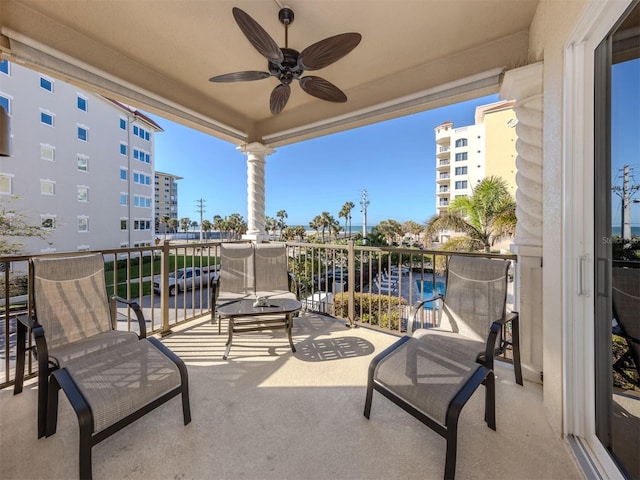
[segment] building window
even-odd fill
[[[138,184],[145,185],[150,185],[151,183],[151,177],[142,173],[134,172],[133,178],[133,182]]]
[[[41,110],[41,123],[53,127],[54,123],[54,117],[51,113],[43,112]]]
[[[78,171],[87,172],[88,170],[88,158],[83,156],[78,156],[77,159],[77,167]]]
[[[466,175],[467,173],[467,166],[463,166],[465,167],[456,167],[455,170],[455,175]]]
[[[120,146],[120,154],[125,155],[127,155],[127,145],[123,143],[121,143]]]
[[[456,181],[455,184],[455,189],[465,189],[469,188],[466,186],[468,185],[467,181]]]
[[[45,90],[51,92],[53,92],[53,81],[43,77],[40,77],[40,87]]]
[[[9,64],[8,60],[3,60],[5,59],[1,60],[0,61],[0,73],[2,73],[8,75],[9,75]]]
[[[84,186],[78,186],[77,189],[77,200],[80,202],[88,202],[88,187]]]
[[[0,95],[0,106],[4,108],[5,111],[9,114],[10,114],[10,100],[9,98],[2,95]]]
[[[88,100],[85,98],[79,95],[78,94],[77,101],[77,107],[79,110],[84,111],[86,112],[88,107]]]
[[[88,141],[88,129],[84,127],[78,126],[77,129],[77,136],[79,140],[84,141]]]
[[[50,230],[55,228],[55,216],[53,215],[41,215],[41,227],[45,229],[49,229]]]
[[[462,138],[455,141],[455,147],[462,147],[467,146],[468,142],[466,138]]]
[[[128,194],[126,193],[121,193],[120,196],[120,205],[125,206],[129,205],[128,204]]]
[[[455,161],[464,161],[468,159],[467,155],[469,154],[466,152],[460,152],[455,154]]]
[[[89,230],[89,218],[84,216],[80,216],[82,217],[78,217],[78,232],[88,232]]]
[[[40,180],[41,190],[41,194],[46,195],[55,195],[55,182],[50,180]]]
[[[53,147],[45,145],[41,145],[40,152],[41,159],[49,161],[55,161],[55,150]]]
[[[134,195],[134,205],[135,207],[146,208],[151,208],[152,199],[149,197],[138,195]]]
[[[120,222],[120,230],[122,230],[126,231],[128,228],[128,219],[121,219]]]
[[[139,231],[150,230],[151,225],[151,221],[149,220],[134,220],[134,230]]]
[[[150,163],[150,154],[146,153],[141,150],[135,149],[134,147],[133,151],[133,155],[134,159],[138,160],[145,163]]]
[[[128,178],[128,172],[126,168],[121,167],[120,170],[120,179],[126,181]]]
[[[126,130],[127,126],[127,122],[126,119],[122,118],[120,118],[119,123],[121,129]]]
[[[12,189],[13,177],[12,175],[4,174],[0,173],[0,194],[7,195],[11,195],[12,193]]]

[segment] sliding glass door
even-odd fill
[[[595,193],[594,216],[595,238],[595,338],[596,434],[628,478],[640,479],[640,317],[640,2],[635,2],[596,51],[595,64]]]

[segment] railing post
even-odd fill
[[[161,270],[161,285],[160,294],[161,306],[162,328],[160,335],[165,336],[171,333],[169,322],[169,284],[170,262],[170,242],[165,239],[162,245]]]
[[[347,266],[348,276],[348,320],[349,322],[347,326],[352,327],[356,327],[355,320],[355,279],[356,271],[354,242],[350,239],[347,244],[348,248]]]

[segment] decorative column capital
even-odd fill
[[[543,61],[523,67],[506,71],[502,83],[499,94],[501,99],[510,99],[523,100],[533,96],[542,94],[543,88]]]
[[[275,149],[258,142],[253,142],[248,144],[244,144],[237,147],[237,150],[247,155],[249,158],[254,157],[262,158],[263,159],[267,156],[275,152]]]

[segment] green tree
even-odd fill
[[[176,233],[179,223],[178,219],[174,218],[170,218],[168,222],[168,225],[171,233]]]
[[[397,221],[392,219],[383,220],[375,227],[385,238],[388,244],[392,244],[395,242],[397,235],[402,235],[403,231],[401,224]]]
[[[189,217],[184,217],[180,219],[180,228],[184,231],[187,236],[187,241],[188,239],[188,231],[191,225],[191,221]]]
[[[432,217],[427,221],[425,232],[429,240],[441,230],[452,230],[466,234],[473,243],[475,249],[483,249],[487,253],[497,239],[514,234],[517,221],[515,214],[516,203],[509,192],[505,181],[499,177],[493,176],[484,179],[474,188],[471,196],[465,197],[456,197],[449,205],[448,210]]]
[[[207,236],[206,234],[210,231],[212,230],[212,224],[209,220],[205,219],[203,219],[202,224],[202,230],[205,234],[205,238]]]
[[[409,234],[417,238],[418,243],[420,240],[420,236],[424,229],[423,225],[411,220],[402,223],[402,230],[404,235]]]
[[[5,255],[22,253],[23,246],[22,242],[10,240],[20,238],[33,237],[44,238],[48,231],[42,226],[36,226],[30,225],[27,221],[27,217],[8,207],[4,199],[0,204],[0,253]]]
[[[271,232],[274,236],[278,227],[278,223],[276,219],[272,217],[266,215],[265,220],[265,229],[268,234],[271,230]]]
[[[165,233],[169,228],[169,222],[170,218],[168,215],[164,215],[160,217],[159,222],[160,225],[165,225]]]
[[[279,231],[282,232],[287,226],[285,220],[288,216],[287,212],[285,210],[281,210],[276,213],[276,217],[278,218],[277,225]]]
[[[351,212],[355,205],[353,202],[349,201],[344,203],[338,215],[339,218],[345,218],[345,233],[347,230],[347,224],[348,226],[348,233],[349,231],[348,237],[351,238]]]

